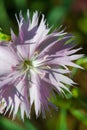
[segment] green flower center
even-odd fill
[[[27,70],[33,67],[32,62],[31,60],[24,60],[21,65],[21,67],[24,69],[22,70]]]

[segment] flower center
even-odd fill
[[[32,68],[33,64],[32,66],[32,61],[30,60],[24,60],[21,65],[22,69],[25,70],[30,70],[28,69]]]
[[[25,71],[29,71],[32,67],[33,69],[33,65],[31,60],[29,60],[25,59],[25,60],[21,62],[22,63],[15,65],[17,66],[12,66],[12,70],[15,71],[15,70],[22,71],[22,72]]]

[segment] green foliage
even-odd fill
[[[59,119],[57,123],[56,130],[67,130],[67,113],[66,109],[63,109],[63,107],[60,111]]]
[[[28,120],[26,120],[24,124],[26,129],[29,130],[27,129],[32,130],[37,130],[33,124]]]
[[[9,41],[11,39],[9,35],[3,34],[5,33],[0,32],[0,41]]]
[[[85,16],[84,16],[78,20],[78,26],[81,31],[86,34],[87,34],[87,15]]]
[[[83,67],[83,69],[87,69],[87,57],[82,57],[84,58],[80,58],[80,59],[76,61],[77,64]],[[78,70],[77,68],[73,68],[72,71],[72,75],[75,76]]]
[[[51,10],[48,17],[48,20],[51,25],[53,24],[57,26],[60,25],[61,22],[63,22],[66,16],[66,8],[65,8],[61,6],[60,7],[56,7]]]
[[[0,127],[4,129],[11,130],[17,130],[15,129],[21,130],[25,130],[22,126],[17,123],[13,122],[12,121],[5,118],[2,118],[1,116],[0,121]]]
[[[14,2],[16,6],[16,8],[21,8],[22,10],[25,6],[26,8],[26,0],[14,0]]]
[[[32,123],[28,120],[25,121],[24,125],[21,124],[24,122],[17,123],[19,122],[15,122],[5,118],[6,117],[0,117],[0,128],[8,130],[37,130]]]
[[[0,27],[1,27],[5,26],[4,27],[5,32],[9,32],[6,30],[9,30],[9,26],[11,25],[10,18],[9,18],[7,13],[5,7],[3,0],[0,0]]]
[[[70,110],[72,114],[73,115],[80,121],[86,125],[87,125],[87,113],[83,112],[85,111],[72,109]]]

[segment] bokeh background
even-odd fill
[[[21,9],[25,17],[27,9],[29,9],[32,15],[33,11],[37,10],[42,13],[44,13],[46,18],[49,25],[49,27],[53,25],[53,29],[59,27],[60,25],[64,25],[63,26],[67,32],[71,32],[72,34],[76,36],[76,40],[78,44],[77,47],[82,47],[83,49],[78,53],[83,53],[85,54],[84,58],[78,60],[76,63],[84,67],[84,70],[74,69],[76,68],[71,68],[72,72],[72,79],[79,84],[76,86],[71,87],[72,95],[66,93],[66,97],[64,97],[56,95],[56,99],[52,99],[53,103],[55,103],[58,107],[58,111],[53,110],[51,107],[50,112],[51,113],[46,113],[46,119],[42,119],[41,115],[40,117],[36,119],[35,113],[32,111],[31,119],[26,119],[25,117],[25,122],[21,121],[20,115],[18,112],[17,118],[13,122],[9,116],[8,118],[8,113],[5,117],[2,115],[0,115],[0,130],[51,130],[87,130],[87,0],[30,0],[0,0],[0,39],[4,40],[7,37],[4,34],[10,35],[10,28],[14,28],[13,29],[16,34],[18,32],[17,27],[18,27],[16,21],[15,17],[15,13],[17,13],[18,14]]]

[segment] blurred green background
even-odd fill
[[[10,26],[15,32],[19,31],[17,29],[17,25],[15,17],[15,13],[17,13],[18,14],[21,9],[25,17],[27,9],[29,9],[31,13],[31,15],[33,11],[37,10],[40,12],[44,13],[48,23],[49,23],[49,26],[53,26],[53,28],[57,28],[61,25],[66,28],[66,31],[71,32],[76,36],[76,40],[78,44],[78,47],[82,47],[83,49],[78,53],[84,53],[85,57],[76,61],[77,64],[82,65],[85,69],[86,70],[72,69],[72,77],[74,81],[78,83],[78,85],[74,87],[71,88],[72,94],[73,95],[66,93],[66,97],[58,96],[56,93],[56,99],[52,99],[53,103],[55,103],[58,107],[58,111],[54,111],[51,107],[50,114],[46,113],[46,119],[42,119],[41,115],[37,120],[33,111],[30,120],[25,118],[24,122],[21,121],[20,115],[19,112],[15,121],[13,121],[9,118],[8,117],[8,113],[7,116],[3,117],[3,115],[0,115],[0,130],[51,130],[87,130],[87,0],[30,0],[0,0],[0,39],[2,39],[2,40],[7,37],[4,34],[10,35]]]

